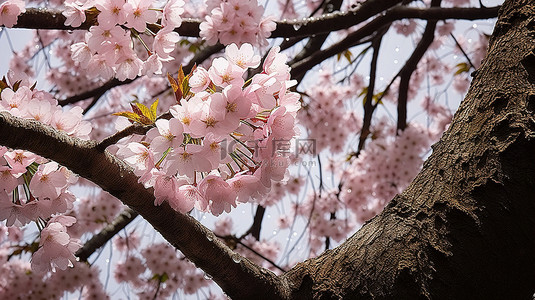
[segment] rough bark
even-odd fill
[[[394,198],[381,214],[373,219],[341,246],[318,257],[300,264],[283,276],[291,283],[294,299],[531,299],[535,289],[535,91],[533,76],[533,58],[535,31],[535,1],[508,1],[504,6],[491,41],[488,55],[475,77],[468,94],[458,110],[450,127],[439,142],[433,146],[433,153],[424,165],[423,170],[405,191]]]

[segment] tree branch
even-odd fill
[[[375,0],[366,2],[355,10],[330,14],[324,16],[307,18],[301,20],[277,22],[277,28],[272,32],[271,37],[300,37],[346,29],[359,24],[401,2],[400,0]],[[411,18],[429,20],[461,19],[470,20],[493,18],[497,16],[499,6],[487,8],[463,8],[459,7],[453,8],[418,8],[399,6],[388,11],[389,21]],[[63,25],[66,19],[59,10],[30,8],[18,17],[18,22],[13,28],[71,30],[86,30],[97,23],[95,18],[90,19],[77,28]],[[182,36],[199,37],[199,28],[200,20],[190,19],[184,19],[181,26],[174,30]]]
[[[404,7],[395,7],[387,12],[383,15],[374,19],[359,29],[349,34],[341,41],[321,51],[315,53],[306,58],[291,65],[292,69],[292,77],[296,77],[301,74],[309,70],[316,65],[333,56],[347,49],[356,45],[365,38],[371,35],[380,28],[394,21],[405,18],[416,18],[433,20],[454,19],[478,19],[496,17],[499,7],[489,8],[484,8],[486,13],[479,13],[475,10],[482,10],[483,8],[436,8],[420,9]]]
[[[120,81],[115,78],[113,78],[102,85],[96,88],[67,98],[63,100],[59,100],[58,103],[59,105],[64,106],[69,104],[73,104],[86,99],[91,98],[99,98],[112,88],[122,85],[128,84],[134,81],[136,79],[127,79],[124,81]]]
[[[19,119],[6,112],[0,112],[0,144],[15,149],[24,149],[53,160],[92,182],[119,199],[147,220],[168,241],[196,265],[212,276],[214,281],[231,297],[238,299],[268,299],[283,298],[287,294],[286,285],[273,273],[256,265],[245,258],[236,263],[233,259],[236,254],[222,242],[215,238],[214,234],[192,217],[176,212],[166,202],[160,206],[154,206],[153,190],[144,188],[129,166],[107,152],[98,151],[96,141],[84,141],[66,135],[36,121]]]
[[[365,142],[370,132],[371,122],[374,111],[377,106],[373,104],[373,99],[375,87],[376,74],[379,51],[382,39],[384,34],[388,29],[387,27],[383,32],[376,37],[372,42],[373,52],[370,68],[370,77],[366,95],[363,105],[364,112],[363,123],[360,134],[359,138],[359,142],[357,152],[357,156],[364,147]]]
[[[93,235],[75,254],[81,261],[86,261],[95,251],[103,246],[111,239],[121,230],[133,221],[139,214],[129,208],[127,208],[116,217],[113,222],[109,224],[97,234]]]
[[[400,82],[398,94],[397,111],[398,111],[397,130],[404,130],[407,125],[407,106],[408,94],[410,79],[419,62],[427,51],[434,39],[437,20],[429,20],[427,24],[421,39],[411,55],[400,72]],[[441,1],[433,0],[430,6],[439,6]]]

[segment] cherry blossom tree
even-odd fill
[[[535,96],[534,1],[508,0],[501,6],[487,6],[481,1],[454,0],[280,1],[267,5],[256,1],[108,0],[31,1],[9,0],[0,2],[0,42],[10,44],[11,27],[33,30],[30,42],[13,56],[0,86],[0,231],[1,299],[59,299],[74,294],[86,299],[122,298],[108,284],[110,274],[128,297],[156,300],[195,294],[202,298],[269,299],[531,299],[535,291],[534,120]],[[406,57],[390,59],[387,45],[396,38],[406,45]],[[498,19],[492,36],[472,23],[467,28],[462,21]],[[465,95],[456,113],[448,99]],[[244,207],[252,209],[249,219],[235,213]],[[99,259],[105,246],[111,251],[106,263]],[[159,239],[145,231],[147,225],[159,232]]]

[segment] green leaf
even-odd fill
[[[347,50],[346,49],[343,53],[344,57],[346,58],[349,63],[353,62],[352,61],[352,55],[351,51]]]
[[[162,275],[158,274],[154,274],[151,278],[151,280],[156,280],[160,282],[161,283],[163,283],[169,279],[169,277],[165,271]]]
[[[454,74],[454,75],[458,75],[469,71],[471,67],[468,63],[463,62],[456,65],[457,70]]]
[[[367,94],[368,90],[368,87],[364,87],[366,88],[363,88],[361,92],[358,96],[359,97],[360,97]]]
[[[159,99],[156,99],[150,107],[150,113],[149,118],[155,122],[157,117],[157,108],[159,101]]]
[[[140,103],[135,103],[130,105],[133,107],[134,112],[138,114],[140,118],[140,121],[145,125],[149,125],[153,124],[155,120],[151,119],[150,117],[151,113],[149,108],[144,105]]]
[[[352,57],[353,55],[351,51],[347,49],[337,54],[337,61],[341,61],[340,60],[343,55],[349,63],[352,63]],[[359,57],[362,53],[362,51],[360,55],[359,53]]]
[[[113,113],[112,115],[125,117],[131,121],[132,122],[142,123],[139,117],[140,116],[135,113],[131,112],[124,111],[122,112]]]
[[[178,104],[179,103],[180,105],[180,100],[182,99],[183,93],[182,95],[182,90],[177,80],[172,77],[171,74],[167,73],[168,81],[169,81],[174,93],[175,93],[175,98]]]

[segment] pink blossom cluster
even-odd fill
[[[280,53],[278,48],[271,49],[263,64],[263,71],[245,82],[244,77],[248,68],[256,68],[260,63],[260,57],[254,54],[253,47],[247,43],[238,48],[234,43],[226,48],[225,57],[215,58],[208,70],[198,66],[189,81],[193,94],[171,107],[172,118],[157,120],[154,128],[149,131],[146,136],[118,145],[117,155],[131,165],[145,187],[154,187],[155,206],[167,201],[175,210],[185,213],[194,207],[202,211],[210,211],[215,216],[228,211],[239,202],[248,202],[251,198],[256,199],[267,192],[274,181],[284,180],[289,162],[289,156],[276,147],[276,141],[290,141],[296,134],[295,122],[296,114],[300,106],[298,93],[288,91],[295,82],[290,80],[289,68],[286,64],[286,56]]]
[[[29,263],[13,258],[7,262],[7,254],[0,262],[0,271],[3,275],[0,278],[0,299],[24,299],[47,300],[62,299],[66,292],[73,293],[83,287],[83,299],[110,299],[104,290],[104,287],[98,277],[99,269],[94,266],[90,266],[84,263],[74,262],[75,268],[68,268],[64,270],[59,270],[54,273],[49,273],[50,276],[44,276],[40,273],[33,272]]]
[[[271,187],[270,192],[256,202],[264,207],[273,206],[277,204],[286,197],[293,195],[298,195],[304,183],[305,179],[300,176],[289,176],[287,181],[278,181],[273,183]]]
[[[9,88],[2,89],[0,96],[0,112],[5,111],[9,112],[12,116],[28,119],[33,119],[50,126],[69,135],[84,139],[88,139],[92,128],[90,123],[82,120],[83,116],[82,114],[83,110],[81,107],[75,106],[68,109],[64,109],[58,105],[57,101],[50,93],[30,87],[28,80],[25,78],[17,89]]]
[[[404,130],[395,135],[395,126],[383,120],[372,128],[375,139],[369,142],[366,147],[352,163],[342,177],[342,185],[339,197],[346,207],[355,213],[358,223],[362,223],[380,212],[386,203],[405,188],[418,172],[423,162],[424,151],[429,148],[433,137],[428,130],[416,124],[411,124]]]
[[[75,218],[61,215],[71,210],[76,199],[73,193],[67,189],[77,181],[77,177],[64,167],[60,167],[56,162],[49,161],[28,151],[0,147],[0,221],[6,220],[6,226],[23,226],[32,221],[36,222],[41,231],[40,247],[34,254],[32,261],[32,269],[38,271],[47,271],[57,268],[64,269],[68,266],[72,266],[74,259],[73,253],[80,245],[78,240],[71,238],[66,229],[76,222]],[[65,133],[82,138],[87,138],[91,130],[91,123],[82,120],[82,108],[76,107],[64,111],[49,93],[29,87],[26,80],[13,83],[11,87],[4,88],[1,92],[0,111],[7,112],[17,117],[37,120]]]
[[[293,216],[300,216],[310,220],[308,225],[309,235],[310,256],[315,257],[325,250],[324,246],[326,237],[337,243],[341,242],[354,230],[356,225],[351,216],[346,213],[336,213],[344,210],[345,206],[338,196],[338,190],[333,189],[322,193],[313,193],[309,194],[304,202],[300,205],[293,207]]]
[[[279,242],[275,240],[262,239],[259,241],[249,235],[242,242],[246,247],[239,244],[236,250],[249,259],[259,265],[272,270],[273,271],[280,272],[280,270],[275,268],[272,264],[268,262],[265,258],[272,261],[276,261],[281,251],[281,246]],[[241,256],[236,256],[236,258],[241,259]],[[251,248],[254,252],[250,250]]]
[[[67,18],[65,24],[78,28],[85,19],[85,11],[94,6],[99,10],[98,19],[98,25],[91,27],[84,40],[71,46],[72,59],[83,68],[87,68],[89,73],[106,79],[114,76],[121,81],[143,75],[162,74],[162,63],[174,59],[170,54],[175,48],[176,44],[180,39],[178,33],[173,30],[182,24],[181,16],[183,12],[184,1],[180,0],[168,1],[162,9],[156,7],[157,1],[151,0],[98,0],[76,1],[70,0],[65,3],[67,8],[63,13]],[[132,39],[138,39],[148,54],[146,59],[142,60],[135,51]],[[143,35],[147,39],[153,39],[151,47],[143,40]],[[162,24],[154,24],[160,19]],[[152,24],[152,30],[147,26]],[[157,33],[152,31],[157,27]]]
[[[185,294],[194,294],[201,288],[208,286],[210,282],[205,279],[202,273],[198,270],[172,247],[166,243],[158,243],[149,245],[140,251],[133,251],[133,248],[128,249],[125,259],[117,264],[114,273],[115,279],[120,283],[126,283],[133,287],[136,291],[138,299],[165,299],[171,297],[178,289],[183,290]]]
[[[307,89],[308,101],[298,115],[300,124],[304,125],[307,129],[308,139],[314,139],[317,153],[327,148],[333,153],[341,153],[344,149],[345,144],[348,136],[351,132],[355,133],[359,131],[362,123],[361,117],[356,114],[354,110],[348,110],[346,104],[347,100],[353,98],[355,94],[359,93],[365,85],[360,75],[355,75],[352,79],[351,84],[342,86],[335,85],[333,77],[326,72],[323,72],[317,84]]]
[[[206,1],[207,9],[210,13],[200,25],[200,36],[207,40],[208,44],[213,45],[218,41],[226,46],[232,43],[240,45],[246,43],[261,46],[267,45],[267,39],[275,29],[276,25],[272,16],[262,18],[264,11],[264,7],[258,4],[257,0],[229,0],[227,1]]]
[[[71,236],[80,237],[85,233],[90,232],[94,232],[101,229],[105,225],[111,223],[119,213],[124,206],[118,199],[103,191],[99,191],[97,195],[92,195],[84,197],[78,200],[75,208],[69,214],[77,219],[77,222],[72,226],[68,228],[68,232]]]
[[[67,227],[72,226],[76,221],[75,217],[65,216],[57,216],[49,220],[45,228],[41,231],[40,248],[32,255],[32,270],[39,273],[43,273],[51,271],[55,271],[56,267],[62,270],[66,270],[69,267],[73,267],[73,263],[76,259],[73,253],[81,247],[80,239],[71,238],[67,232]]]
[[[9,0],[5,1],[0,1],[0,26],[5,26],[9,28],[13,27],[17,22],[18,17],[21,13],[25,12],[25,4],[23,0]]]

